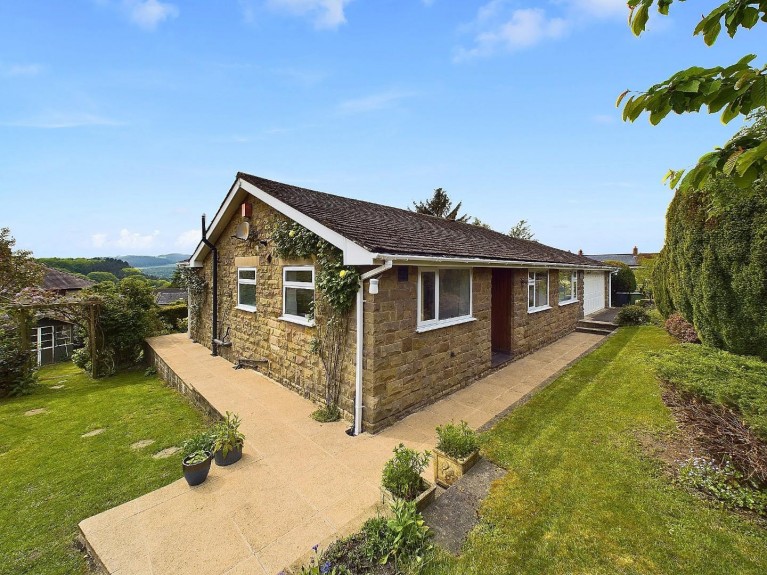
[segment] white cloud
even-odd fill
[[[464,60],[472,58],[492,55],[499,50],[512,51],[528,48],[548,39],[554,39],[562,37],[568,29],[568,24],[565,19],[556,17],[548,18],[544,10],[537,8],[514,9],[508,18],[497,24],[480,31],[474,38],[474,47],[467,49],[460,47],[456,53],[456,61]],[[477,20],[478,24],[495,19],[500,3],[492,2],[484,7],[485,11],[480,10]]]
[[[120,122],[103,116],[86,113],[65,113],[48,111],[36,116],[19,120],[2,122],[2,125],[9,126],[44,129],[56,129],[77,128],[91,126],[119,126],[124,124]]]
[[[473,44],[469,47],[459,46],[455,51],[454,61],[462,61],[478,57],[485,57],[500,52],[512,52],[532,47],[545,41],[559,39],[571,30],[586,25],[595,20],[613,19],[626,17],[628,13],[625,0],[553,0],[546,3],[546,8],[534,7],[518,7],[519,2],[511,0],[491,0],[478,9],[475,19],[470,23],[461,27],[461,32],[473,34]]]
[[[14,77],[30,77],[39,75],[43,68],[38,64],[11,64],[13,65],[0,66],[0,73],[5,76]]]
[[[99,232],[91,235],[91,243],[95,248],[115,247],[127,250],[140,250],[150,248],[154,245],[155,241],[160,235],[160,231],[156,230],[148,234],[144,234],[137,232],[132,232],[125,228],[120,230],[119,234],[116,238],[112,239],[108,234]]]
[[[199,229],[191,229],[181,233],[176,239],[175,245],[180,248],[193,249],[197,246],[201,238]]]
[[[178,17],[179,13],[179,9],[173,4],[156,0],[123,0],[123,7],[126,11],[130,20],[135,24],[144,29],[148,30],[152,30],[165,20]]]
[[[338,105],[338,111],[345,114],[353,114],[379,110],[391,107],[397,102],[412,95],[411,93],[396,91],[387,91],[359,98],[346,100]]]
[[[344,11],[345,6],[351,2],[351,0],[267,0],[268,6],[275,10],[282,11],[299,16],[307,16],[312,18],[316,27],[321,28],[333,29],[347,22]]]

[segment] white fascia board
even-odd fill
[[[397,254],[375,254],[376,260],[391,260],[396,264],[404,264],[411,263],[419,265],[449,265],[473,267],[497,267],[520,268],[541,268],[556,269],[597,270],[605,271],[612,268],[605,266],[591,266],[580,264],[571,264],[548,262],[516,261],[512,260],[498,260],[475,258],[467,258],[413,255]]]
[[[344,265],[371,265],[375,263],[373,254],[367,250],[287,204],[263,191],[249,182],[238,180],[239,187],[279,212],[316,234],[323,239],[342,250]]]
[[[206,233],[207,238],[210,242],[215,244],[221,232],[221,227],[223,223],[228,222],[238,205],[237,200],[241,199],[245,196],[245,192],[241,190],[239,178],[230,189],[224,201],[211,222],[208,226]],[[189,261],[189,266],[193,268],[197,268],[201,267],[210,250],[201,240]]]

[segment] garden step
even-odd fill
[[[609,331],[613,331],[619,327],[615,323],[596,320],[590,319],[582,319],[577,322],[577,327],[582,328],[596,329]]]
[[[422,512],[426,523],[434,534],[434,542],[449,552],[455,555],[459,554],[467,535],[476,524],[478,519],[478,510],[482,502],[489,492],[491,484],[505,475],[507,471],[484,459],[480,459],[467,473],[460,478],[428,507]]]
[[[577,332],[583,333],[587,333],[599,335],[610,335],[614,331],[611,329],[585,327],[577,326],[575,330]]]

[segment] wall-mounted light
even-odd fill
[[[379,280],[374,278],[370,280],[369,285],[369,293],[373,295],[374,295],[378,294],[379,290]]]

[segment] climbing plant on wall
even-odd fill
[[[325,406],[313,415],[317,419],[328,421],[340,418],[339,403],[342,379],[342,360],[348,337],[350,312],[354,304],[360,280],[358,269],[343,265],[343,254],[339,249],[297,223],[285,221],[277,225],[271,235],[276,254],[282,259],[301,258],[312,258],[315,262],[315,297],[312,312],[317,331],[311,350],[319,355],[325,372]]]

